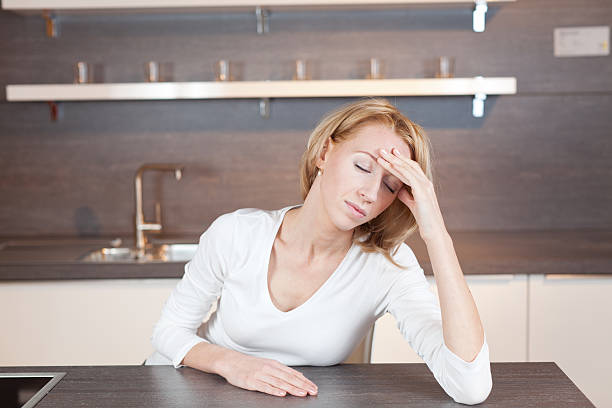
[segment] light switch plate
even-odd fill
[[[554,57],[604,56],[611,54],[609,48],[610,30],[610,26],[588,26],[584,27],[560,27],[554,29]]]

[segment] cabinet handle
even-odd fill
[[[601,279],[612,278],[612,274],[545,274],[545,279],[550,280],[574,279],[597,279],[597,278]]]
[[[518,274],[496,274],[486,275],[474,274],[472,275],[468,274],[463,276],[466,277],[464,278],[471,280],[485,280],[490,281],[488,280],[503,281],[510,281],[514,280],[517,275]]]

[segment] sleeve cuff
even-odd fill
[[[483,344],[479,352],[474,360],[470,362],[464,360],[453,352],[443,342],[443,350],[447,357],[447,359],[451,365],[460,370],[471,370],[475,369],[480,366],[489,362],[489,351],[486,337],[485,333]]]
[[[205,342],[210,343],[204,339],[200,337],[196,337],[185,345],[175,357],[172,361],[174,368],[179,368],[184,367],[184,364],[180,364],[187,353],[197,344],[202,343],[200,342]]]

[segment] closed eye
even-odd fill
[[[360,166],[356,164],[355,163],[355,167],[362,171],[368,173],[372,173],[369,170],[365,169]],[[388,185],[389,184],[384,183],[387,189],[392,193],[396,192]]]
[[[369,173],[371,172],[367,170],[356,164],[355,163],[355,167],[356,167],[361,170],[367,173]]]

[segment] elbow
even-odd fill
[[[464,404],[469,405],[474,405],[479,404],[485,401],[488,397],[492,389],[492,380],[490,375],[484,379],[476,383],[466,384],[466,386],[459,392],[456,395],[452,396],[455,402]]]
[[[150,337],[151,344],[155,350],[160,351],[164,350],[164,336],[167,331],[167,326],[162,325],[159,321],[154,327],[153,331]]]

